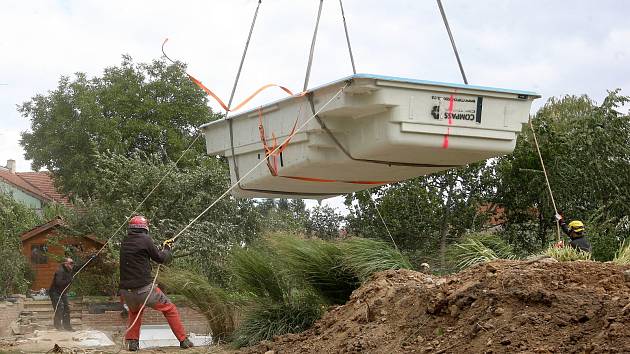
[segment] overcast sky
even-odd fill
[[[160,46],[168,37],[167,54],[188,64],[188,71],[227,101],[258,0],[149,1],[31,0],[0,0],[0,166],[10,158],[16,159],[18,172],[31,170],[19,144],[19,133],[30,128],[30,122],[17,113],[16,105],[55,88],[60,76],[83,72],[91,76],[100,75],[105,67],[119,65],[123,54],[130,54],[136,62],[146,62],[161,56]],[[608,89],[621,88],[623,94],[630,95],[630,1],[595,1],[503,0],[489,1],[443,0],[449,20],[470,84],[537,91],[544,97],[534,103],[533,111],[550,97],[568,94],[587,94],[600,103]],[[343,0],[358,72],[449,82],[462,82],[435,0]],[[319,0],[263,0],[235,100],[240,100],[265,83],[278,83],[299,92],[302,88],[310,43]],[[338,0],[325,0],[309,87],[318,85],[352,74]],[[252,102],[252,106],[283,97],[281,92],[271,90]]]

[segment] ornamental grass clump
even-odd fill
[[[552,245],[543,253],[547,256],[555,259],[560,262],[572,261],[585,260],[591,260],[591,253],[576,249],[569,246],[559,247]]]
[[[196,309],[204,315],[208,321],[212,334],[213,341],[216,343],[224,340],[231,336],[236,326],[235,313],[235,307],[231,302],[227,292],[220,288],[213,286],[203,277],[192,272],[164,267],[160,275],[159,282],[163,284],[173,292],[185,296],[192,307]]]
[[[627,242],[627,240],[623,240],[625,241],[620,245],[620,247],[616,253],[613,261],[615,264],[622,265],[630,265],[630,242]]]
[[[350,269],[360,281],[365,281],[374,273],[386,270],[395,269],[411,269],[413,268],[408,259],[401,254],[398,250],[393,248],[387,243],[380,240],[361,238],[352,238],[339,244],[342,251],[342,257],[345,268]]]
[[[293,236],[279,235],[271,239],[271,243],[278,254],[286,265],[286,269],[295,277],[317,290],[326,301],[331,304],[343,304],[348,300],[350,295],[360,284],[360,280],[353,270],[345,266],[343,259],[343,251],[337,243],[315,239],[304,239]]]
[[[319,319],[324,310],[322,304],[322,299],[318,297],[313,293],[308,292],[302,293],[297,291],[282,302],[266,301],[261,301],[245,311],[242,321],[232,338],[232,342],[235,346],[240,347],[253,345],[263,340],[270,340],[275,336],[290,333],[298,333],[310,328],[315,321]]]
[[[483,263],[500,259],[517,259],[518,257],[511,246],[497,235],[487,234],[477,234],[469,236],[462,241],[451,245],[447,251],[447,257],[457,270],[461,270],[476,264]]]

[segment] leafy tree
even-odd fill
[[[22,133],[21,144],[26,152],[24,157],[33,160],[32,169],[38,170],[44,167],[53,172],[56,182],[64,192],[89,198],[99,179],[96,173],[97,154],[107,152],[129,156],[138,151],[154,156],[165,162],[176,159],[195,137],[197,127],[216,118],[208,108],[206,95],[187,78],[184,65],[169,65],[163,60],[155,60],[149,64],[135,64],[130,56],[123,56],[121,66],[106,68],[100,77],[89,78],[83,73],[76,73],[73,79],[62,76],[56,89],[45,94],[39,94],[17,108],[21,114],[31,120],[31,131]],[[196,152],[203,154],[203,143],[199,140],[194,147]],[[181,164],[186,165],[190,159],[185,159]]]
[[[315,206],[310,211],[307,226],[307,232],[311,235],[321,239],[330,240],[338,237],[341,224],[343,217],[333,208],[323,205],[325,206]]]
[[[630,115],[620,111],[630,98],[619,95],[619,91],[611,91],[602,104],[598,105],[586,96],[566,96],[560,99],[552,98],[537,113],[532,121],[538,140],[558,208],[569,219],[580,219],[586,222],[588,232],[594,248],[593,255],[595,259],[611,260],[619,244],[630,233],[630,181],[627,177],[630,173]],[[497,190],[498,202],[505,206],[507,213],[506,233],[514,241],[523,240],[527,243],[534,243],[543,249],[552,238],[555,222],[553,210],[530,130],[526,128],[520,136],[514,153],[500,159],[497,170],[500,183]]]
[[[95,170],[97,178],[91,199],[80,201],[79,211],[71,222],[72,230],[78,234],[92,233],[105,240],[114,235],[111,252],[117,254],[118,243],[126,233],[125,221],[163,177],[161,184],[136,212],[146,216],[150,222],[151,235],[157,243],[174,236],[182,230],[229,187],[229,178],[226,168],[226,164],[215,158],[202,155],[194,157],[187,167],[177,167],[173,162],[163,163],[159,155],[134,154],[130,157],[111,154],[98,154]],[[223,263],[232,246],[248,243],[258,237],[260,228],[260,216],[251,201],[228,196],[223,199],[182,233],[176,244],[176,264],[196,271],[216,283],[225,281]]]
[[[22,204],[17,202],[7,194],[0,192],[0,267],[2,270],[0,273],[0,296],[4,296],[15,293],[24,293],[28,288],[32,279],[32,272],[25,258],[21,252],[21,243],[19,235],[28,230],[41,223],[40,219],[33,211]]]
[[[346,203],[351,211],[347,219],[350,232],[366,237],[383,239],[389,241],[388,231],[383,224],[374,206],[378,208],[397,246],[417,262],[429,262],[440,265],[442,269],[446,268],[445,254],[447,246],[469,231],[482,229],[485,224],[486,216],[479,208],[490,200],[493,194],[494,174],[494,165],[490,162],[482,162],[401,182],[391,186],[382,187],[373,191],[366,191],[347,196]],[[435,251],[439,251],[437,257],[433,257]]]

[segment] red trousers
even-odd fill
[[[179,341],[183,341],[187,336],[176,307],[166,296],[160,289],[156,287],[153,294],[151,294],[151,299],[147,302],[146,307],[150,307],[162,313],[166,319],[171,329]],[[130,302],[136,302],[127,300],[135,300],[136,294],[125,294],[124,296],[129,307],[128,320],[127,324],[128,330],[125,336],[125,339],[130,340],[138,340],[140,336],[140,330],[142,319],[142,313],[139,311],[141,306],[130,306]],[[145,292],[141,298],[140,304],[144,303]],[[138,317],[137,321],[131,326],[137,316]],[[145,312],[143,308],[141,312]],[[156,301],[150,301],[154,299]]]

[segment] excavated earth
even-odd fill
[[[312,328],[302,333],[285,335],[242,350],[246,353],[503,353],[630,353],[630,268],[607,263],[584,261],[559,263],[547,258],[536,261],[499,261],[476,266],[457,274],[441,277],[405,270],[380,272],[354,292],[347,304],[330,309]]]

